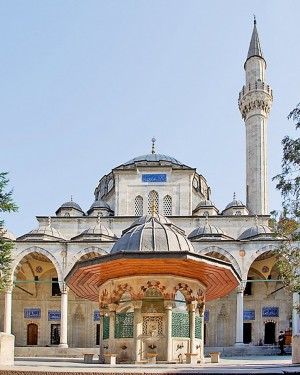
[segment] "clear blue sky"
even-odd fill
[[[244,82],[244,66],[253,27],[253,14],[256,15],[259,35],[267,65],[267,80],[273,90],[274,100],[268,127],[269,149],[269,210],[281,208],[281,198],[270,178],[280,172],[281,154],[281,140],[285,134],[294,134],[292,122],[287,120],[287,114],[300,102],[299,47],[299,26],[300,0],[209,1],[149,0],[98,0],[4,1],[0,2],[0,109],[1,136],[0,171],[9,171],[10,187],[14,188],[14,198],[19,207],[19,213],[4,215],[7,227],[19,236],[37,227],[36,215],[54,215],[59,206],[71,197],[86,211],[94,201],[93,193],[99,179],[113,168],[136,156],[151,152],[151,137],[156,136],[156,152],[173,156],[205,176],[212,191],[212,199],[221,212],[232,199],[233,192],[245,203],[245,129],[237,104],[238,94]]]

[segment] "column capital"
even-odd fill
[[[109,309],[105,308],[100,308],[100,316],[103,316],[101,317],[106,316],[107,316],[109,312]]]
[[[237,294],[238,293],[243,293],[245,289],[245,283],[243,282],[241,282],[239,286],[236,287]]]
[[[14,285],[11,283],[7,285],[6,285],[4,289],[5,291],[5,293],[12,293],[13,289],[14,289]]]
[[[141,309],[142,305],[142,301],[140,300],[133,300],[132,303],[133,308],[136,309]]]
[[[108,308],[110,312],[116,312],[118,305],[119,304],[113,303],[109,304],[108,303]]]
[[[188,311],[193,312],[195,312],[198,305],[198,302],[196,301],[191,301],[188,305],[187,303],[187,307]]]
[[[67,294],[69,292],[69,288],[65,282],[61,282],[59,283],[61,294]]]
[[[173,306],[173,301],[167,300],[164,301],[164,306],[166,310],[172,310]]]

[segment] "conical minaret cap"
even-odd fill
[[[254,17],[254,25],[251,39],[247,57],[246,61],[250,58],[254,56],[256,56],[260,57],[264,59],[261,46],[260,43],[256,25],[256,20]]]

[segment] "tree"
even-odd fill
[[[13,242],[6,239],[5,237],[4,220],[0,218],[0,292],[9,282],[9,276],[11,260],[11,250],[13,246]],[[17,211],[17,207],[12,198],[12,190],[6,192],[6,188],[10,180],[7,177],[8,173],[3,171],[0,175],[0,212],[8,212]]]
[[[286,135],[282,140],[283,150],[283,154],[281,166],[282,170],[280,174],[277,175],[272,179],[277,181],[276,189],[280,190],[283,200],[282,205],[283,211],[278,221],[275,212],[272,212],[273,216],[272,222],[279,237],[283,239],[279,247],[279,254],[277,264],[281,278],[285,286],[288,286],[291,291],[300,293],[300,251],[299,247],[300,233],[299,229],[300,207],[300,138],[294,139]],[[300,103],[288,114],[288,119],[292,119],[295,124],[296,130],[300,128]],[[300,311],[300,306],[298,305],[296,310]]]
[[[274,177],[273,180],[277,180],[276,188],[280,191],[283,198],[283,217],[288,217],[295,219],[300,217],[300,138],[294,139],[288,136],[285,136],[282,141],[283,149],[283,155],[281,167],[282,167],[282,172]],[[292,119],[295,123],[296,129],[299,129],[300,125],[300,103],[292,110],[288,116],[288,119]]]

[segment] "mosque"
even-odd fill
[[[266,346],[275,344],[281,328],[286,331],[288,341],[290,333],[298,331],[298,316],[292,305],[299,298],[285,289],[279,279],[276,264],[276,250],[280,241],[268,226],[267,123],[272,103],[272,91],[266,80],[266,65],[255,22],[245,65],[245,83],[239,94],[239,108],[246,127],[246,204],[234,197],[225,208],[217,208],[212,201],[212,192],[204,176],[196,170],[173,157],[158,153],[153,138],[151,153],[133,158],[114,168],[99,180],[89,209],[85,211],[72,200],[61,205],[53,215],[38,216],[38,228],[16,238],[8,230],[5,235],[14,242],[11,284],[0,297],[0,330],[15,335],[15,346],[31,353],[41,347],[67,349],[74,348],[97,349],[101,361],[114,352],[119,362],[140,363],[154,357],[159,361],[194,363],[203,359],[205,348]]]

